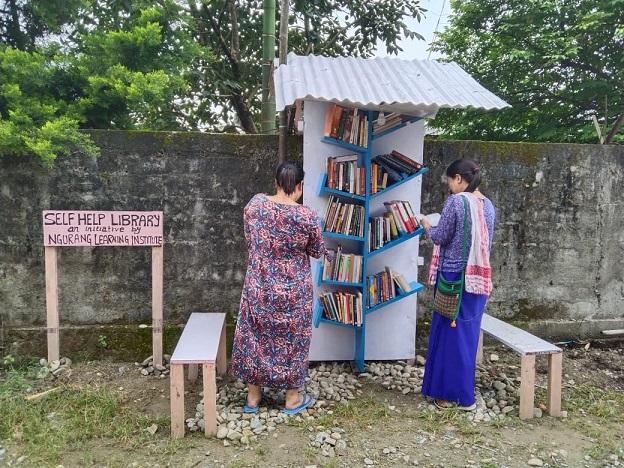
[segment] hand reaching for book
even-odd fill
[[[332,263],[334,258],[335,252],[331,251],[332,250],[325,249],[324,253],[323,254],[326,260],[331,263],[331,261]]]

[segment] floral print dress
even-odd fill
[[[256,194],[244,208],[244,230],[249,249],[247,272],[243,288],[233,346],[230,372],[245,383],[279,389],[296,389],[302,386],[307,375],[312,323],[313,288],[309,257],[319,258],[325,252],[320,221],[315,211],[306,206],[280,204],[269,200],[265,194]]]

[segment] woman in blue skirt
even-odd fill
[[[446,171],[448,184],[452,193],[446,201],[438,224],[433,228],[423,217],[422,226],[435,245],[429,275],[429,283],[436,286],[439,275],[450,281],[459,280],[465,266],[464,288],[457,318],[453,320],[434,312],[432,320],[422,393],[432,398],[438,408],[450,408],[456,406],[466,410],[475,409],[475,382],[476,356],[482,318],[488,297],[492,289],[490,264],[489,259],[495,223],[495,210],[492,202],[478,190],[482,179],[480,168],[472,159],[462,158],[451,163]],[[465,208],[463,198],[468,202],[467,237],[465,259],[463,253]]]

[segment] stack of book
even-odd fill
[[[387,184],[391,185],[391,184],[402,180],[422,170],[424,166],[416,161],[393,149],[392,153],[379,155],[373,157],[372,162],[381,167],[383,174],[387,174]]]
[[[419,229],[420,225],[409,201],[401,200],[391,200],[383,203],[387,211],[383,216],[370,218],[369,223],[369,239],[368,237],[369,252],[382,248],[386,244],[397,238],[410,234],[416,230]]]
[[[373,136],[377,135],[393,128],[400,125],[405,121],[402,115],[398,113],[392,113],[384,115],[385,121],[381,126],[377,117],[373,121],[373,125],[372,132]]]
[[[326,291],[319,293],[320,302],[322,306],[324,316],[329,320],[351,325],[358,326],[362,326],[362,293],[358,291],[355,294],[343,292],[332,292]]]
[[[328,280],[352,283],[361,283],[362,276],[363,256],[355,254],[343,253],[342,246],[339,245],[336,251],[330,250],[333,254],[331,262],[325,258],[323,264],[323,268],[322,281]]]
[[[357,166],[358,154],[350,154],[341,156],[329,157],[326,160],[326,170],[327,176],[326,187],[358,195],[365,196],[366,171],[365,168]]]
[[[363,147],[368,147],[368,133],[369,127],[368,120],[365,114],[355,107],[350,108],[341,106],[336,104],[331,104],[328,106],[324,128],[324,136],[337,139]]]
[[[368,276],[366,284],[368,289],[367,302],[367,308],[373,307],[379,304],[411,291],[411,287],[405,278],[401,273],[395,272],[389,267],[386,266],[384,271],[372,276]]]
[[[359,237],[363,237],[364,233],[364,221],[365,210],[363,206],[341,202],[339,198],[333,195],[329,197],[324,220],[324,231]]]
[[[394,220],[398,232],[398,236],[409,235],[420,227],[419,223],[409,201],[401,200],[391,200],[393,201],[384,202],[385,209],[392,214],[391,220]]]

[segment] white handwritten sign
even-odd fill
[[[163,246],[163,213],[155,211],[148,212],[138,211],[55,211],[49,210],[43,212],[43,233],[45,246]]]

